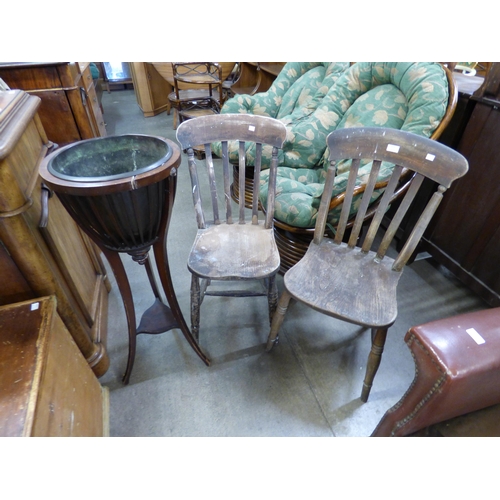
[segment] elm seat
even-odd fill
[[[340,129],[333,132],[327,138],[330,162],[313,239],[302,259],[284,274],[284,288],[272,321],[266,349],[272,349],[291,299],[297,300],[322,313],[340,320],[370,328],[372,332],[372,345],[360,400],[366,402],[381,358],[388,330],[397,318],[397,286],[404,267],[417,245],[440,202],[444,193],[454,180],[464,175],[468,168],[467,160],[457,152],[437,142],[408,132],[388,128],[359,127],[350,129]],[[395,259],[386,255],[389,245],[425,177],[439,184],[403,248]],[[332,240],[324,235],[338,162],[347,158],[352,160],[343,208]],[[395,165],[387,187],[373,216],[361,249],[356,245],[382,163],[388,162]],[[360,167],[363,159],[370,159],[373,163],[348,242],[343,241]],[[414,172],[411,183],[397,211],[383,236],[378,234],[385,214],[403,169]],[[380,244],[376,244],[376,236],[381,236]]]
[[[437,423],[500,403],[500,307],[461,315],[431,322],[410,328],[405,337],[405,341],[409,348],[414,359],[416,371],[414,380],[400,401],[387,411],[373,432],[372,437],[408,435]]]

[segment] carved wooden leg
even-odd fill
[[[128,324],[129,344],[129,348],[127,365],[123,380],[124,384],[128,384],[132,370],[135,358],[136,346],[136,320],[134,303],[129,281],[121,259],[119,253],[107,249],[101,245],[101,249],[106,257],[111,267],[117,283],[122,299],[124,306]]]
[[[198,342],[199,340],[200,311],[201,302],[200,279],[192,273],[191,282],[191,330],[194,337]]]
[[[268,299],[269,315],[270,325],[272,325],[272,320],[277,307],[278,301],[278,292],[276,280],[276,274],[268,279]]]
[[[372,345],[370,354],[369,354],[367,366],[361,397],[361,401],[367,402],[374,378],[379,367],[386,339],[388,328],[380,328],[378,329],[372,329]]]
[[[272,319],[271,328],[268,338],[266,349],[269,352],[277,342],[278,344],[278,333],[281,326],[283,322],[291,297],[288,291],[285,289],[279,299],[277,307]]]
[[[157,269],[163,289],[172,312],[179,325],[182,332],[185,338],[196,353],[205,364],[210,367],[210,361],[200,348],[186,323],[178,302],[173,285],[169,265],[167,249],[167,236],[175,195],[177,183],[177,178],[175,173],[173,173],[167,180],[168,195],[166,197],[166,205],[160,226],[159,237],[153,248]]]

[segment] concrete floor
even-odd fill
[[[121,378],[126,366],[128,344],[126,319],[120,295],[112,277],[113,289],[109,298],[109,325],[108,344],[111,361],[110,369],[101,379],[101,383],[110,389],[110,436],[163,436],[226,437],[262,436],[357,437],[369,436],[385,412],[401,398],[414,377],[414,363],[403,339],[408,327],[443,317],[486,308],[486,304],[446,271],[425,258],[416,261],[405,269],[398,289],[399,315],[395,325],[390,329],[383,358],[368,402],[364,404],[359,399],[370,342],[370,333],[352,325],[336,321],[297,303],[291,305],[282,328],[279,345],[270,353],[265,352],[264,345],[269,331],[266,298],[206,298],[201,309],[200,345],[213,362],[208,369],[191,349],[178,329],[155,336],[139,335],[134,369],[128,386],[122,385]],[[178,301],[188,324],[190,276],[186,266],[187,256],[197,229],[185,156],[178,173],[178,189],[167,244],[171,270]],[[175,140],[171,116],[164,113],[146,119],[137,104],[133,90],[114,90],[103,95],[104,116],[109,134],[136,133],[159,135]],[[135,298],[137,318],[154,302],[144,269],[125,255],[124,259]],[[277,285],[282,289],[281,276]]]

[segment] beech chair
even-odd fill
[[[372,345],[368,360],[361,396],[363,402],[367,402],[375,375],[380,363],[388,329],[397,318],[397,285],[405,265],[415,249],[445,192],[454,180],[464,175],[468,169],[468,162],[462,155],[442,144],[424,137],[397,129],[365,127],[335,130],[327,138],[330,163],[320,204],[313,239],[302,259],[284,274],[284,290],[279,300],[278,307],[273,319],[267,345],[268,352],[278,340],[278,333],[291,299],[300,301],[316,310],[332,317],[369,328],[372,333]],[[385,255],[401,222],[425,177],[432,179],[438,186],[401,251],[395,259]],[[325,231],[336,171],[336,163],[344,159],[353,159],[340,217],[333,238],[325,237]],[[395,166],[384,193],[374,214],[361,248],[356,245],[382,163],[387,162]],[[399,207],[383,235],[381,223],[400,178],[409,169],[414,175]],[[363,195],[356,195],[356,179],[362,159],[372,161],[372,167],[363,185]],[[357,196],[361,196],[361,202],[347,243],[342,242],[348,221],[351,204]]]
[[[279,254],[274,238],[273,228],[274,196],[278,158],[278,151],[282,146],[286,136],[286,128],[280,121],[267,117],[233,114],[197,117],[181,123],[176,131],[177,139],[183,149],[187,150],[189,170],[192,184],[192,193],[198,227],[197,235],[188,257],[188,268],[192,275],[191,288],[191,319],[193,336],[199,340],[200,308],[205,295],[242,297],[267,295],[270,320],[276,308],[278,297],[276,277],[280,264]],[[258,220],[258,182],[255,183],[252,210],[245,209],[244,199],[240,199],[238,216],[233,220],[231,193],[230,189],[232,166],[229,161],[228,149],[235,148],[239,149],[240,183],[245,183],[245,143],[256,142],[255,179],[259,178],[262,156],[267,155],[271,157],[271,174],[269,178],[269,198],[265,220]],[[214,280],[226,281],[249,280],[259,280],[264,286],[263,292],[246,290],[233,291],[207,289]],[[203,208],[200,179],[207,179],[210,194],[213,219],[208,220]],[[216,141],[222,141],[222,161],[213,157],[210,144]],[[223,176],[223,195],[219,198],[217,185],[222,183],[216,175],[216,170],[221,168]],[[194,150],[203,145],[205,159],[197,161]],[[225,206],[225,221],[220,219],[219,202]],[[205,163],[206,172],[198,173],[199,163]],[[246,216],[251,216],[251,220],[246,220]]]

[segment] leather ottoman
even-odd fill
[[[399,402],[387,411],[373,432],[371,436],[402,436],[411,434],[428,426],[496,404],[500,403],[500,307],[435,321],[410,328],[405,337],[406,342],[415,361],[416,373],[412,384]]]

